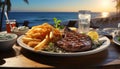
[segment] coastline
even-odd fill
[[[90,27],[95,28],[103,29],[104,28],[117,28],[118,27],[118,23],[120,23],[120,18],[119,20],[120,16],[114,15],[112,16],[111,16],[104,18],[99,17],[101,18],[95,18],[91,19],[90,23]],[[70,21],[66,24],[69,24],[70,26],[74,24],[76,25],[73,26],[78,27],[77,23],[78,25],[78,19],[74,20],[76,19],[71,20],[73,19],[69,20]],[[71,23],[72,24],[70,24],[70,23]],[[77,24],[75,24],[75,23],[76,23]]]
[[[115,16],[111,16],[104,18],[100,18],[92,19],[91,21],[91,25],[96,26],[100,28],[117,28],[118,27],[118,23],[120,23],[120,18],[119,20],[120,16],[114,15]]]
[[[38,13],[34,12],[12,12],[9,14],[9,18],[12,19],[16,19],[17,22],[19,26],[23,24],[23,22],[27,20],[28,22],[29,20],[29,26],[32,27],[32,26],[41,24],[47,22],[50,24],[51,24],[55,23],[53,22],[53,18],[55,17],[61,20],[63,25],[65,25],[70,21],[77,21],[78,19],[78,13],[76,12],[61,12],[63,13],[59,12],[54,12],[56,13],[52,12],[36,12]],[[120,16],[118,17],[115,16],[115,15],[107,17],[108,18],[103,18],[101,17],[101,13],[97,12],[93,13],[95,12],[92,13],[91,26],[94,27],[92,26],[100,28],[110,27],[112,28],[117,27],[117,25],[120,21],[120,19],[119,21]],[[4,19],[3,26],[3,30],[5,30],[5,21]]]

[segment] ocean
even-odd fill
[[[46,22],[50,24],[53,24],[54,23],[53,18],[56,17],[56,18],[62,20],[60,21],[64,22],[74,19],[78,19],[78,12],[9,12],[9,19],[14,19],[18,22],[16,23],[19,23],[21,26],[23,22],[27,20],[28,22],[29,20],[29,25],[30,27],[41,24]],[[94,12],[90,15],[92,15],[92,18],[100,17],[101,15],[101,13],[96,13]],[[5,22],[6,18],[4,16],[3,24],[3,28],[5,28]]]

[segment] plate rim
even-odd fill
[[[113,42],[118,45],[120,45],[120,41],[119,43],[117,39],[118,36],[114,36],[113,38]]]
[[[107,27],[109,28],[98,29],[97,33],[98,32],[100,33],[98,34],[105,35],[112,36],[113,32],[118,28],[111,28]],[[110,31],[112,32],[107,32]]]
[[[110,45],[110,41],[108,37],[104,36],[105,37],[100,38],[100,40],[106,40],[106,42],[104,43],[99,47],[95,49],[87,51],[81,52],[67,53],[57,53],[44,51],[34,51],[34,49],[30,47],[29,47],[24,43],[21,41],[21,38],[25,35],[20,35],[22,36],[18,37],[17,42],[21,47],[31,51],[37,53],[45,55],[54,56],[80,56],[93,54],[103,51],[105,49]],[[106,45],[105,46],[105,44],[106,44]]]

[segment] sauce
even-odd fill
[[[0,35],[0,40],[9,40],[13,38],[14,37],[9,34],[3,34],[5,33],[1,34]]]

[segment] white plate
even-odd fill
[[[118,36],[114,36],[116,37],[113,37],[113,42],[117,44],[118,45],[120,45],[120,41],[118,41]]]
[[[114,31],[118,28],[105,28],[103,29],[98,29],[97,32],[101,35],[105,35],[112,36]]]
[[[105,41],[102,45],[95,49],[87,51],[81,52],[67,53],[57,53],[53,52],[41,51],[34,51],[34,49],[28,46],[24,43],[22,41],[22,37],[25,35],[20,36],[17,40],[18,44],[24,48],[26,49],[40,54],[54,56],[79,56],[92,54],[100,52],[107,48],[110,44],[110,40],[106,37],[102,37],[98,40],[104,40]]]

